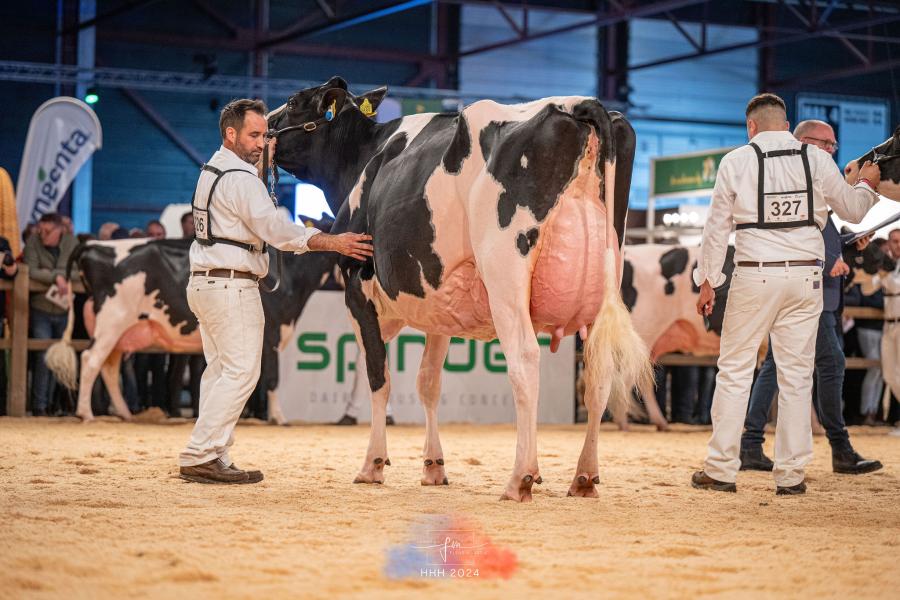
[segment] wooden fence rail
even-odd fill
[[[10,337],[0,339],[0,350],[7,350],[11,351],[10,370],[8,374],[7,415],[17,417],[26,416],[28,351],[45,350],[59,339],[37,339],[29,338],[29,296],[31,292],[46,292],[49,285],[29,280],[28,265],[21,263],[13,281],[0,280],[0,291],[12,291],[12,298],[10,316]],[[667,354],[659,358],[659,363],[668,366],[715,366],[718,356],[698,356],[678,354]],[[844,315],[855,318],[878,319],[883,318],[883,311],[874,308],[849,306],[845,308]],[[847,357],[846,362],[846,369],[866,369],[880,366],[880,361],[857,357]],[[76,351],[82,351],[89,346],[90,340],[73,340],[72,344]],[[141,350],[142,353],[178,353],[167,349],[156,347],[149,347]],[[84,293],[84,288],[79,277],[71,282],[73,293]],[[583,357],[579,351],[575,357],[579,362]]]

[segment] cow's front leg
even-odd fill
[[[384,482],[384,467],[390,465],[386,444],[386,410],[390,392],[390,380],[385,343],[394,337],[403,326],[403,322],[392,320],[379,321],[374,303],[365,296],[359,279],[353,278],[345,291],[347,304],[360,348],[360,361],[364,360],[371,393],[371,418],[370,439],[365,459],[362,467],[353,483],[376,483],[380,484]]]
[[[445,359],[448,351],[450,340],[449,336],[429,334],[426,339],[426,344],[417,379],[417,391],[425,409],[426,431],[426,437],[423,453],[424,460],[423,473],[421,481],[421,485],[449,485],[444,466],[444,458],[439,437],[437,411],[441,388],[441,375]]]

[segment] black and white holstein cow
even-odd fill
[[[557,97],[511,106],[481,100],[456,113],[416,114],[378,125],[371,117],[387,91],[382,87],[357,97],[348,92],[346,81],[335,77],[323,85],[298,92],[269,116],[269,125],[279,137],[275,158],[280,166],[323,189],[327,197],[344,200],[333,230],[371,233],[375,256],[365,262],[339,260],[346,286],[345,299],[364,356],[372,398],[372,426],[368,450],[356,483],[384,483],[384,467],[389,464],[384,417],[390,386],[384,345],[407,324],[428,334],[416,386],[427,415],[422,485],[447,484],[437,422],[441,372],[451,336],[498,340],[505,355],[516,406],[517,442],[514,468],[502,498],[529,502],[534,482],[541,484],[536,443],[540,352],[536,332],[552,333],[554,350],[562,337],[579,332],[586,340],[585,359],[589,417],[586,437],[569,495],[596,497],[599,480],[597,445],[600,418],[609,400],[626,403],[636,382],[651,375],[646,347],[635,333],[619,292],[621,252],[635,142],[633,130],[621,114],[607,112],[594,97]]]
[[[197,320],[187,303],[186,287],[189,277],[189,248],[192,240],[141,240],[93,241],[78,247],[69,260],[67,278],[71,274],[73,265],[78,264],[89,298],[84,309],[85,325],[92,339],[90,347],[82,353],[80,382],[77,377],[77,366],[69,340],[74,319],[73,308],[69,313],[69,323],[64,340],[47,351],[47,363],[59,380],[71,388],[78,387],[77,415],[86,421],[92,421],[91,392],[98,373],[102,376],[116,413],[125,420],[132,418],[119,386],[119,369],[123,353],[137,352],[154,345],[172,352],[201,352],[202,348]],[[268,418],[280,424],[286,423],[275,393],[278,383],[278,352],[284,345],[310,295],[320,286],[337,265],[334,253],[306,253],[285,255],[281,284],[273,294],[262,294],[265,319],[263,362],[260,383],[268,399]],[[265,411],[258,406],[257,415]]]

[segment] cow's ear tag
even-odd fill
[[[376,113],[373,109],[371,103],[368,98],[365,98],[359,107],[362,114],[368,117],[372,117],[376,115]]]
[[[336,100],[334,100],[326,111],[325,116],[326,121],[330,121],[334,119],[336,112]]]

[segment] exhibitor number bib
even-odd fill
[[[756,228],[761,229],[773,229],[815,226],[814,215],[813,185],[807,152],[808,144],[803,144],[798,148],[763,152],[756,143],[748,144],[754,149],[758,160],[758,170],[757,217],[755,222],[737,224],[736,229]],[[782,159],[795,156],[800,156],[805,178],[806,188],[802,190],[778,191],[765,191],[765,160],[770,159]]]

